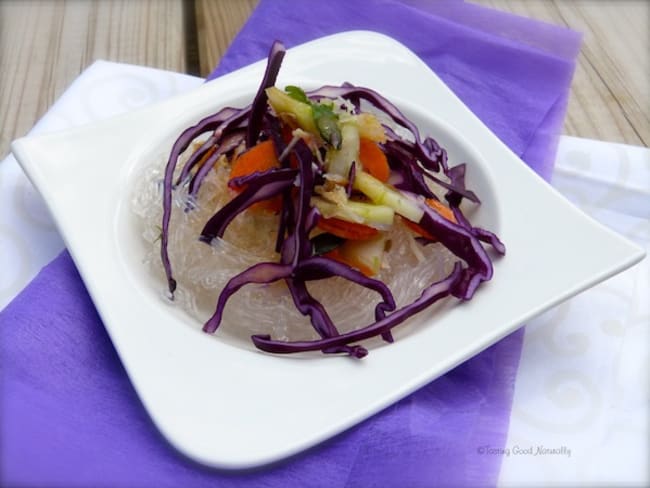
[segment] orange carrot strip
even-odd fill
[[[362,165],[365,171],[379,180],[383,182],[388,181],[390,170],[387,159],[384,153],[376,143],[366,138],[360,138],[360,144],[359,157]]]
[[[350,256],[344,255],[340,252],[340,248],[336,248],[324,254],[324,256],[339,262],[346,264],[351,267],[357,269],[366,276],[371,277],[375,274],[368,266],[361,262],[356,260],[351,259]]]
[[[336,218],[320,218],[317,225],[321,230],[345,239],[358,240],[364,240],[369,239],[378,235],[379,231],[372,227],[363,224],[350,222]]]
[[[258,144],[241,154],[232,161],[230,175],[231,180],[238,177],[249,175],[256,172],[265,171],[275,167],[279,167],[279,163],[276,153],[275,146],[272,140],[268,140]],[[282,203],[281,197],[277,197],[256,203],[251,208],[266,210],[276,213],[280,211]],[[245,187],[234,187],[235,192],[241,192]]]
[[[263,171],[280,166],[276,154],[275,146],[272,140],[267,140],[256,145],[234,159],[231,166],[230,180],[238,177],[249,175],[255,172]]]
[[[426,202],[429,206],[435,210],[445,218],[452,222],[457,223],[456,219],[452,210],[452,209],[447,206],[438,200],[434,199],[427,199]]]
[[[456,219],[451,209],[436,199],[427,199],[426,202],[429,206],[435,210],[442,216],[452,222],[457,223]],[[402,222],[409,228],[416,233],[435,243],[439,240],[434,236],[417,224],[407,219],[402,219]]]

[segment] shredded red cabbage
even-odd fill
[[[358,114],[363,99],[412,134],[412,140],[404,140],[388,127],[384,127],[387,139],[379,145],[390,166],[390,185],[422,211],[422,217],[417,224],[440,242],[459,258],[449,276],[426,287],[416,300],[398,309],[390,289],[382,281],[368,276],[351,266],[327,256],[315,254],[310,234],[322,216],[312,202],[315,185],[324,182],[323,153],[299,138],[288,144],[282,121],[268,106],[267,88],[274,86],[285,52],[284,46],[277,41],[271,46],[266,70],[258,91],[251,105],[241,109],[225,108],[184,131],[173,145],[164,176],[161,257],[172,299],[176,287],[168,252],[173,193],[182,187],[187,187],[189,196],[186,211],[190,211],[203,181],[221,158],[231,159],[237,152],[269,139],[274,143],[277,153],[285,155],[278,166],[231,180],[230,184],[242,190],[206,222],[199,238],[208,244],[222,236],[233,219],[256,203],[273,198],[281,198],[276,246],[279,256],[278,262],[260,262],[231,278],[218,296],[214,313],[204,325],[204,332],[214,333],[220,325],[229,298],[247,284],[267,284],[283,280],[297,309],[310,320],[320,340],[295,342],[277,341],[262,335],[251,336],[253,343],[262,350],[275,353],[284,353],[319,350],[325,353],[344,353],[361,359],[369,352],[356,342],[379,335],[389,342],[393,341],[391,329],[442,298],[451,295],[463,300],[470,300],[481,283],[491,279],[493,272],[492,260],[482,243],[487,243],[499,254],[505,254],[505,247],[494,233],[472,226],[460,209],[463,198],[480,204],[478,197],[465,186],[466,164],[449,167],[446,152],[431,136],[422,139],[417,128],[397,107],[373,90],[344,83],[341,87],[325,86],[305,94],[314,102],[341,98],[351,103]],[[375,322],[341,335],[322,304],[308,292],[307,282],[339,277],[377,292],[380,298],[375,307]],[[456,221],[445,218],[424,200],[435,198],[430,185],[437,185],[446,191],[445,197]],[[205,139],[187,160],[174,181],[179,158],[198,137],[206,135]],[[344,190],[348,198],[352,195],[355,177],[358,171],[357,161],[351,161]]]
[[[439,300],[449,295],[462,276],[461,264],[457,263],[448,277],[427,287],[416,300],[366,327],[326,339],[311,341],[301,341],[289,342],[272,340],[269,335],[256,335],[252,336],[253,343],[262,350],[275,353],[291,353],[320,350],[325,351],[331,348],[340,346],[370,338],[388,332],[411,316],[423,310]]]

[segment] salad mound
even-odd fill
[[[307,93],[295,85],[279,89],[274,85],[285,53],[284,46],[276,40],[270,51],[265,74],[252,104],[244,108],[225,108],[185,130],[174,143],[163,175],[160,253],[171,299],[178,288],[169,251],[173,209],[181,205],[185,214],[192,214],[201,203],[199,193],[212,185],[216,173],[227,176],[227,198],[201,222],[198,239],[209,246],[220,246],[228,229],[242,219],[273,226],[273,238],[265,257],[231,276],[216,296],[216,307],[202,329],[213,334],[223,321],[226,304],[244,285],[284,283],[297,310],[309,319],[319,338],[306,340],[275,339],[265,334],[255,334],[250,338],[257,348],[277,354],[317,350],[327,353],[345,353],[361,359],[369,352],[357,342],[377,335],[392,343],[392,328],[441,299],[450,295],[462,300],[470,300],[482,282],[492,279],[493,266],[484,244],[490,245],[498,254],[505,255],[505,247],[493,232],[472,226],[460,208],[463,199],[480,204],[478,197],[465,186],[465,163],[449,167],[446,151],[430,136],[422,139],[417,128],[390,102],[371,89],[351,85],[325,86]],[[399,306],[390,287],[380,278],[395,236],[406,234],[417,241],[417,246],[442,245],[454,259],[443,277],[427,284],[419,295]],[[367,325],[341,333],[324,303],[312,292],[312,285],[332,278],[348,281],[375,294],[374,319]],[[269,233],[260,239],[269,241]]]

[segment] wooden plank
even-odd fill
[[[598,0],[471,0],[475,3],[564,26],[583,33],[583,43],[574,77],[564,129],[564,133],[582,137],[646,146],[650,145],[650,100],[648,76],[650,72],[650,42],[649,31],[650,3],[642,0],[621,0],[609,2]]]
[[[95,59],[107,59],[180,71],[195,70],[185,62],[192,38],[203,77],[215,67],[225,50],[257,4],[258,0],[73,0],[65,2],[46,0],[2,0],[0,7],[0,158],[7,154],[9,141],[25,133],[77,75]],[[595,0],[473,0],[480,4],[562,25],[584,32],[584,43],[574,79],[564,133],[580,136],[647,146],[650,132],[648,82],[650,44],[648,24],[650,3],[642,0],[621,0],[613,3]],[[194,2],[194,16],[183,15]],[[185,21],[196,24],[196,29],[184,27]]]
[[[0,126],[2,130],[0,138],[0,159],[8,153],[10,141],[25,134],[71,82],[77,76],[97,58],[185,72],[185,59],[182,0],[69,0],[65,2],[46,0],[2,0],[0,4]]]
[[[200,67],[200,74],[204,77],[214,70],[225,51],[259,2],[259,0],[195,0]]]
[[[471,0],[478,4],[572,28],[585,34],[575,73],[563,133],[582,137],[647,146],[650,142],[650,101],[648,77],[650,60],[650,42],[648,20],[650,16],[650,2],[639,0],[621,0],[608,2],[600,0]],[[214,68],[228,45],[256,4],[257,0],[196,0],[201,73],[204,77]]]

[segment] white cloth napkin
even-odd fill
[[[510,428],[500,476],[501,486],[595,486],[650,485],[649,457],[650,373],[650,259],[646,258],[639,264],[548,311],[527,324],[519,371],[517,376]],[[586,213],[644,247],[650,256],[650,149],[569,137],[561,137],[552,184]]]
[[[181,74],[138,66],[101,61],[97,61],[80,75],[54,104],[29,133],[36,134],[64,129],[85,124],[135,109],[187,91],[203,83],[203,79]],[[36,275],[40,269],[63,250],[64,244],[42,199],[28,180],[13,156],[9,155],[0,164],[0,270],[0,309],[4,308]]]
[[[503,457],[500,486],[520,486],[626,483],[648,485],[650,481],[648,471],[650,394],[648,366],[650,355],[649,325],[650,267],[646,261],[554,308],[528,323],[516,385],[509,435],[505,450],[481,446],[483,454]],[[553,185],[588,214],[650,250],[650,149],[562,136],[558,152]],[[101,119],[155,102],[198,86],[203,80],[195,77],[136,66],[97,61],[77,79],[32,130],[32,134],[63,129]],[[11,155],[0,163],[0,300],[0,310],[26,286],[39,270],[63,249],[64,244],[43,202]]]

